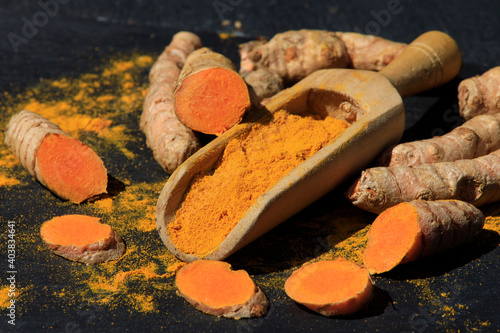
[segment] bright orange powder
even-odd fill
[[[61,245],[63,246],[68,245],[83,246],[95,243],[101,240],[107,239],[113,235],[113,230],[109,225],[101,223],[100,218],[83,215],[73,214],[75,215],[66,215],[55,217],[42,225],[40,230],[41,236],[45,241],[51,244]]]
[[[271,123],[256,123],[249,132],[236,139],[232,139],[227,145],[223,154],[212,173],[198,174],[193,180],[176,214],[175,220],[168,225],[169,236],[173,242],[181,251],[202,257],[214,251],[236,225],[248,209],[262,194],[293,169],[323,147],[349,126],[347,122],[329,117],[323,119],[309,113],[303,116],[289,114],[285,110],[274,113]]]

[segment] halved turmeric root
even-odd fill
[[[371,299],[373,290],[373,285],[367,270],[363,267],[358,265],[343,258],[338,258],[334,260],[326,260],[304,265],[293,273],[285,282],[285,291],[289,297],[298,303],[314,311],[326,316],[349,315],[356,313],[359,310]]]
[[[183,297],[197,309],[208,314],[237,319],[263,316],[266,312],[269,306],[269,302],[267,298],[260,288],[255,284],[246,271],[243,270],[233,271],[228,263],[222,261],[198,260],[184,266],[177,272],[175,282],[177,289],[179,295]]]
[[[233,63],[226,57],[207,48],[201,48],[191,53],[188,57],[180,74],[174,90],[174,102],[175,112],[180,120],[188,127],[196,131],[208,134],[220,134],[240,122],[244,114],[251,106],[248,88],[244,80],[238,73]]]
[[[449,200],[427,201],[417,200],[399,204],[382,212],[374,221],[368,232],[368,244],[363,256],[364,264],[371,274],[387,272],[401,264],[414,261],[420,258],[444,251],[465,243],[473,239],[483,227],[485,218],[482,212],[474,206],[465,202],[456,200]]]
[[[51,251],[55,254],[71,260],[88,264],[93,264],[106,262],[119,259],[125,252],[125,245],[121,237],[115,232],[111,226],[102,223],[100,218],[76,214],[59,216],[43,223],[41,227],[40,232],[42,239]]]
[[[78,140],[71,137],[50,121],[33,112],[24,110],[13,116],[6,127],[5,141],[18,159],[31,175],[60,198],[77,204],[106,192],[108,180],[107,171],[100,157],[89,147]]]

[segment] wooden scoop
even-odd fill
[[[422,35],[413,42],[381,72],[341,69],[328,69],[315,72],[292,87],[275,96],[265,107],[258,111],[258,116],[284,109],[291,113],[299,114],[305,111],[347,120],[351,125],[331,142],[268,189],[246,213],[236,226],[214,251],[204,257],[206,259],[221,260],[251,242],[329,192],[340,183],[358,173],[384,149],[389,145],[397,143],[403,134],[405,118],[402,98],[440,85],[449,81],[457,75],[461,66],[461,56],[458,46],[452,38],[442,32],[432,31]],[[169,178],[160,195],[156,210],[156,222],[158,231],[167,248],[181,260],[192,261],[201,258],[180,251],[171,240],[167,231],[168,223],[174,220],[176,211],[191,180],[198,173],[210,170],[222,153],[229,140],[251,128],[252,122],[239,124],[215,139],[183,163]]]

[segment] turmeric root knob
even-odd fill
[[[260,288],[255,284],[246,271],[242,270],[232,271],[230,264],[222,261],[201,260],[197,260],[182,267],[177,273],[175,281],[178,293],[197,309],[208,314],[237,319],[263,316],[266,312],[270,303],[267,298]]]
[[[364,263],[370,273],[374,274],[386,272],[401,264],[411,262],[424,257],[447,250],[468,242],[473,239],[483,227],[485,218],[482,212],[472,205],[462,201],[454,200],[427,201],[417,200],[399,204],[382,212],[374,221],[368,233],[368,245],[363,256]]]
[[[236,124],[240,122],[244,114],[251,106],[248,88],[244,80],[236,71],[234,64],[227,58],[206,48],[202,48],[193,52],[187,59],[174,90],[174,104],[175,112],[180,120],[188,127],[196,131],[208,134],[221,134]]]
[[[468,120],[480,114],[489,114],[500,113],[500,66],[491,69],[482,74],[482,75],[463,80],[458,87],[458,93],[459,111],[462,118]]]
[[[125,244],[119,235],[108,224],[103,224],[99,218],[88,216],[75,214],[56,217],[43,223],[40,230],[41,237],[50,250],[55,254],[70,260],[90,264],[101,263],[119,259],[125,252]]]
[[[321,261],[305,265],[292,273],[285,283],[285,291],[289,297],[298,303],[314,311],[326,316],[347,315],[353,314],[362,308],[371,299],[373,290],[373,285],[367,270],[360,266],[343,258],[339,258],[329,261]]]

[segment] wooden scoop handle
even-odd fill
[[[439,86],[451,80],[459,73],[462,63],[461,53],[457,44],[450,36],[445,33],[438,31],[430,31],[423,34],[416,39],[399,55],[388,65],[380,71],[396,88],[402,97],[410,96]]]

